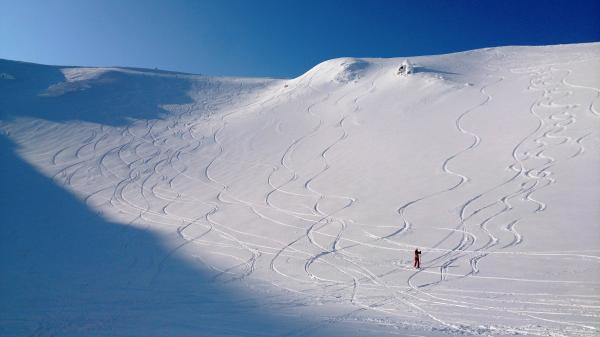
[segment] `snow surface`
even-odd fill
[[[600,43],[540,47],[499,47],[445,55],[409,58],[415,67],[409,76],[396,75],[403,59],[340,59],[323,62],[294,80],[221,78],[140,69],[55,67],[0,60],[1,217],[0,336],[439,336],[468,335],[598,336],[600,321]],[[412,268],[412,251],[422,249],[422,270]]]

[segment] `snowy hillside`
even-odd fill
[[[334,59],[320,64],[299,77],[291,80],[222,78],[141,69],[56,67],[0,60],[1,203],[0,336],[441,336],[468,335],[599,336],[600,323],[600,43],[541,47],[501,47],[445,55],[410,58],[413,74],[397,74],[404,59]],[[411,266],[415,247],[422,251],[422,269]]]

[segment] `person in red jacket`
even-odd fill
[[[420,251],[417,249],[415,249],[414,256],[414,267],[420,269],[420,257],[421,251]]]

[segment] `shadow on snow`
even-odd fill
[[[183,104],[192,102],[187,93],[191,87],[191,80],[176,73],[160,71],[145,71],[125,72],[117,70],[107,70],[90,79],[72,82],[68,82],[60,69],[69,67],[48,66],[14,61],[0,60],[0,74],[8,74],[11,79],[0,79],[0,119],[6,119],[14,116],[38,118],[56,122],[78,120],[114,126],[126,125],[131,119],[151,119],[158,118],[166,112],[160,106],[166,104]]]
[[[310,324],[303,318],[287,317],[262,309],[259,297],[249,292],[231,289],[213,282],[209,273],[174,255],[156,276],[161,262],[169,251],[153,233],[126,225],[111,223],[94,213],[82,202],[28,165],[15,154],[13,144],[0,136],[0,201],[2,216],[0,230],[0,336],[49,335],[70,336],[278,336]]]

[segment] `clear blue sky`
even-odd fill
[[[391,57],[435,54],[501,45],[536,45],[600,41],[600,0],[478,1],[438,0],[389,1],[283,0],[274,1],[228,0],[203,1],[175,0],[155,1],[105,0],[101,1],[73,0],[33,1],[27,0],[0,0],[0,58],[48,64],[110,66],[135,66],[216,75],[279,77],[295,77],[321,61],[341,56],[372,57]]]

